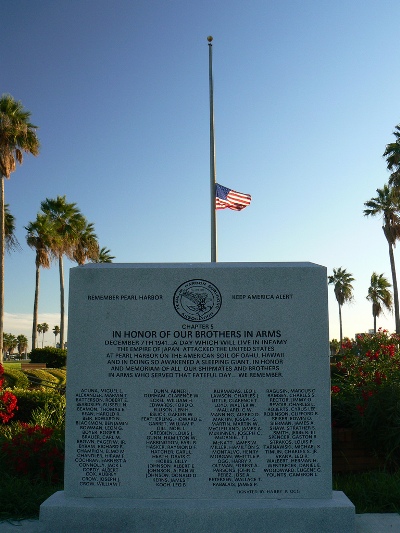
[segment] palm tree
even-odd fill
[[[56,345],[56,339],[57,337],[60,333],[60,328],[57,324],[56,326],[54,326],[53,330],[52,330],[55,337],[55,347]]]
[[[339,309],[340,337],[340,346],[342,346],[343,339],[342,326],[342,318],[341,309],[344,303],[351,301],[353,298],[353,287],[351,283],[354,279],[351,274],[346,271],[347,270],[340,267],[337,269],[333,268],[333,275],[328,276],[328,283],[334,285],[334,291],[336,299],[338,303]]]
[[[3,359],[3,352],[2,348],[4,325],[4,265],[5,243],[5,214],[4,179],[9,179],[12,172],[16,170],[17,163],[22,165],[23,159],[23,153],[30,153],[35,156],[38,155],[40,146],[36,131],[37,128],[29,121],[31,115],[29,111],[24,110],[21,102],[17,101],[10,95],[5,94],[0,97],[0,176],[1,180],[0,193],[0,364]]]
[[[374,332],[376,335],[376,320],[380,315],[383,311],[384,308],[391,311],[393,303],[392,293],[388,290],[391,285],[387,279],[385,278],[383,274],[378,275],[375,271],[371,276],[371,282],[370,286],[368,290],[368,294],[366,298],[372,303],[372,312],[374,320]]]
[[[14,350],[17,346],[18,342],[16,337],[14,335],[10,334],[9,337],[9,346],[10,354],[13,354]]]
[[[37,331],[39,334],[42,333],[42,324],[37,324]]]
[[[58,258],[59,268],[60,290],[60,348],[64,347],[65,314],[64,293],[64,273],[63,256],[65,255],[72,260],[74,252],[81,230],[85,227],[84,218],[75,203],[68,203],[65,196],[57,196],[56,200],[47,198],[41,204],[41,209],[43,213],[49,217],[58,238],[54,243],[52,250],[53,254]]]
[[[400,124],[395,127],[395,131],[393,133],[396,139],[394,143],[389,143],[386,147],[383,157],[385,157],[387,162],[387,167],[392,173],[389,179],[389,184],[394,186],[399,189],[400,185]]]
[[[50,326],[46,323],[42,323],[37,325],[37,331],[43,335],[42,342],[42,347],[43,349],[44,339],[44,334],[48,331],[49,327]]]
[[[2,349],[4,352],[5,355],[9,349],[12,342],[12,339],[13,335],[3,332],[3,338]]]
[[[95,259],[93,259],[89,262],[96,263],[112,263],[112,260],[116,258],[115,257],[111,255],[111,254],[110,250],[104,247],[102,247],[99,252],[99,256]]]
[[[21,248],[19,243],[15,235],[15,217],[10,213],[8,204],[5,204],[4,208],[5,222],[5,249],[9,252],[16,250]]]
[[[16,337],[12,334],[7,333],[3,333],[3,348],[4,352],[5,352],[9,351],[10,355],[14,352],[13,351],[17,345],[17,341]]]
[[[26,336],[21,334],[22,335],[17,336],[17,340],[18,344],[17,347],[20,359],[22,358],[22,354],[25,353],[25,357],[26,355],[28,344],[28,340]]]
[[[45,333],[49,330],[49,325],[46,323],[42,323],[42,332],[43,336],[42,341],[42,347],[43,349],[44,337]]]
[[[54,245],[58,237],[54,230],[50,218],[39,213],[35,221],[28,224],[25,228],[27,232],[26,240],[29,246],[36,251],[36,257],[35,261],[36,269],[35,287],[32,334],[32,349],[36,348],[37,340],[38,307],[39,299],[40,273],[40,267],[45,268],[49,268],[52,257]]]
[[[364,210],[364,216],[375,216],[381,213],[383,220],[383,224],[382,229],[387,240],[389,248],[389,255],[392,275],[393,299],[395,314],[395,323],[396,333],[400,334],[400,318],[397,280],[394,256],[393,249],[397,240],[400,236],[400,218],[399,214],[400,206],[400,200],[399,196],[394,189],[385,184],[383,189],[376,189],[378,195],[363,204],[368,208]]]
[[[80,229],[76,244],[75,244],[73,252],[73,258],[79,265],[83,265],[89,259],[95,262],[99,257],[99,247],[97,237],[94,231],[94,226],[92,223],[88,223],[84,217],[82,217],[82,226]]]

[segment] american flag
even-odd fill
[[[219,184],[216,184],[216,202],[215,206],[216,210],[228,208],[236,211],[240,211],[249,205],[251,201],[251,195],[238,192],[223,186]]]

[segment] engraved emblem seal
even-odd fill
[[[208,281],[200,279],[192,279],[180,285],[175,292],[173,299],[174,308],[179,315],[186,320],[194,322],[201,322],[209,320],[215,316],[220,310],[222,303],[222,297],[220,292],[214,284]]]

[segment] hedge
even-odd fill
[[[23,371],[15,369],[5,367],[4,373],[5,383],[5,388],[9,387],[11,388],[15,387],[22,388],[29,388],[29,381],[27,375]]]
[[[12,420],[13,421],[29,422],[31,420],[32,412],[39,408],[44,410],[45,404],[50,405],[54,404],[55,408],[59,406],[60,402],[65,404],[65,397],[54,390],[46,389],[47,390],[39,389],[29,390],[21,388],[14,388],[12,391],[18,399],[18,410],[15,411],[15,415]]]
[[[33,363],[46,363],[47,368],[62,368],[66,366],[67,350],[58,348],[50,347],[43,348],[34,348],[30,354],[30,361]]]

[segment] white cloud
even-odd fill
[[[4,332],[12,334],[16,336],[23,334],[28,338],[29,344],[29,351],[31,346],[32,330],[32,321],[33,319],[32,314],[13,314],[5,312],[4,315]],[[38,318],[38,323],[47,323],[49,326],[49,330],[44,336],[44,346],[54,346],[54,341],[55,339],[52,330],[54,326],[60,324],[60,313],[39,313]],[[43,336],[38,334],[38,346],[41,347],[42,340]],[[66,318],[66,331],[67,329],[67,316]]]

